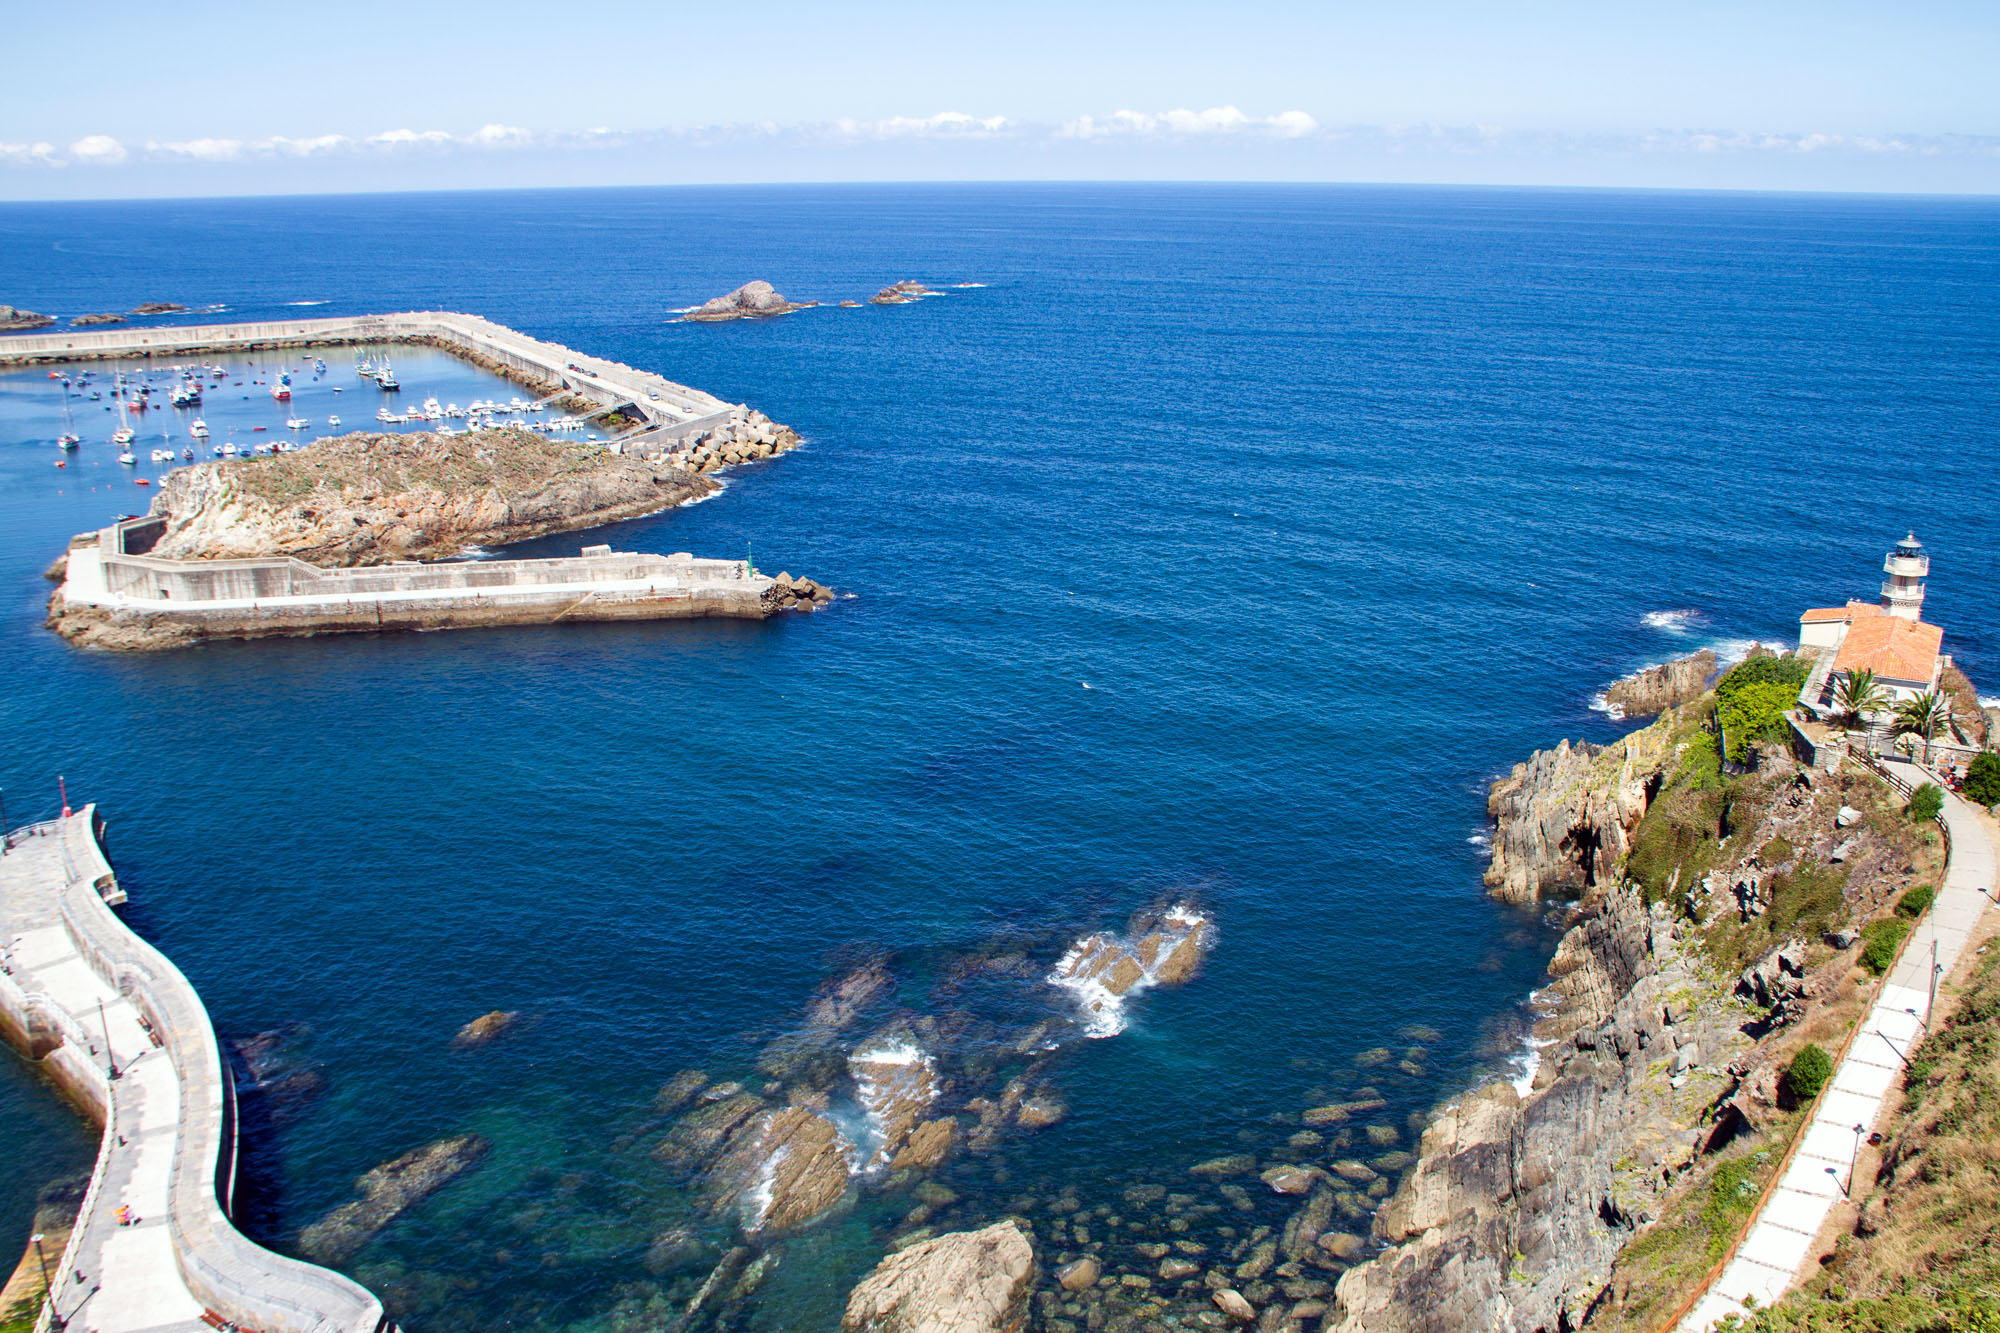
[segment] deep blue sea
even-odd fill
[[[2000,201],[1335,187],[1000,185],[583,191],[0,207],[0,301],[63,316],[166,299],[246,318],[437,307],[469,311],[749,403],[802,432],[806,448],[734,474],[720,498],[592,536],[623,548],[754,558],[851,593],[823,614],[755,623],[598,625],[213,645],[143,658],[81,654],[41,628],[45,567],[69,538],[147,500],[112,468],[52,468],[60,408],[39,373],[0,377],[0,782],[13,823],[54,812],[57,774],[105,811],[132,922],[183,966],[228,1036],[284,1027],[327,1090],[290,1118],[249,1124],[244,1225],[281,1250],[384,1158],[468,1129],[494,1141],[488,1162],[405,1216],[347,1264],[414,1330],[639,1328],[707,1272],[649,1272],[649,1239],[690,1218],[685,1185],[654,1160],[656,1089],[685,1067],[760,1084],[754,1061],[855,958],[887,954],[905,1014],[944,1016],[967,958],[1025,952],[1029,968],[980,992],[980,1032],[1058,1020],[1050,1080],[1067,1118],[948,1161],[932,1227],[1042,1216],[1062,1187],[1115,1211],[1135,1183],[1196,1190],[1188,1165],[1229,1152],[1283,1155],[1303,1108],[1376,1087],[1402,1140],[1436,1101],[1506,1066],[1555,932],[1483,894],[1484,785],[1536,747],[1620,730],[1589,701],[1616,674],[1709,643],[1790,640],[1802,607],[1875,594],[1887,546],[1913,528],[1934,557],[1927,615],[1983,690],[2000,691]],[[1198,979],[1136,997],[1118,1036],[1064,1034],[1067,999],[1040,976],[1076,937],[1180,897],[1213,917],[1217,941]],[[762,1330],[832,1328],[848,1288],[904,1227],[912,1196],[868,1189],[854,1208],[792,1241],[730,1321]],[[0,1071],[0,1135],[37,1176],[75,1169],[94,1146],[17,1060]],[[754,278],[829,304],[914,277],[946,293],[908,306],[815,309],[765,323],[679,325],[668,314]],[[521,1010],[522,1028],[481,1051],[452,1049],[458,1026],[490,1009]],[[953,1098],[991,1094],[982,1058],[955,1067]],[[0,1195],[0,1224],[25,1232],[27,1183]],[[515,549],[571,553],[574,535]]]

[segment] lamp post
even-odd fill
[[[38,1232],[32,1235],[31,1239],[35,1249],[44,1287],[44,1300],[50,1311],[52,1321],[60,1327],[62,1322],[55,1314],[51,1285],[42,1243],[44,1238],[42,1233]]]
[[[5,817],[4,808],[4,788],[0,788],[0,857],[4,857],[11,845],[11,839]]]
[[[1858,1154],[1866,1129],[1866,1125],[1858,1124],[1854,1127],[1855,1140],[1850,1165],[1846,1195],[1851,1199],[1855,1176],[1858,1170]]]
[[[1926,1013],[1927,1028],[1934,1013],[1937,985],[1941,967],[1937,960],[1938,942],[1934,935],[1931,950],[1931,961],[1929,997]]]
[[[110,1080],[115,1080],[120,1076],[115,1063],[115,1054],[108,1031],[108,1020],[102,1000],[97,1003],[100,1011],[100,1020],[105,1042],[108,1076]]]

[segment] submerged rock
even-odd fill
[[[847,1063],[857,1089],[857,1099],[880,1138],[865,1166],[888,1165],[904,1147],[937,1095],[937,1080],[933,1058],[905,1037],[879,1038],[851,1054]]]
[[[403,1155],[370,1170],[356,1181],[361,1197],[338,1208],[304,1230],[298,1240],[300,1252],[316,1262],[342,1264],[399,1215],[478,1164],[490,1150],[487,1141],[477,1134],[468,1134],[445,1139]]]
[[[715,1156],[734,1131],[764,1106],[762,1099],[752,1095],[740,1094],[717,1101],[704,1103],[681,1118],[653,1150],[655,1158],[667,1164],[685,1169],[694,1168]]]
[[[1035,1264],[1032,1241],[1020,1224],[1010,1219],[974,1232],[949,1233],[919,1242],[885,1258],[852,1290],[841,1326],[845,1333],[1015,1333],[1026,1325]]]

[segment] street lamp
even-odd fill
[[[51,1284],[42,1243],[44,1238],[42,1233],[38,1232],[32,1235],[31,1239],[35,1249],[44,1287],[44,1300],[50,1311],[51,1317],[60,1326],[61,1322],[55,1315]]]
[[[1851,1199],[1854,1180],[1858,1169],[1858,1153],[1863,1137],[1866,1133],[1866,1126],[1858,1123],[1854,1128],[1855,1138],[1848,1179],[1847,1195]]]

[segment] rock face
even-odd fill
[[[832,590],[808,578],[795,578],[787,572],[780,572],[763,595],[764,606],[773,612],[787,610],[816,611],[833,600]]]
[[[55,322],[53,318],[34,312],[0,304],[0,331],[21,331],[47,327]]]
[[[481,1161],[488,1151],[487,1141],[477,1135],[463,1135],[436,1142],[373,1168],[356,1182],[361,1197],[333,1211],[300,1233],[299,1251],[317,1262],[340,1264],[348,1259],[396,1217]]]
[[[113,313],[98,313],[84,315],[75,317],[70,321],[73,326],[80,327],[123,324],[127,322],[125,316]]]
[[[1508,1083],[1490,1084],[1443,1111],[1425,1132],[1418,1164],[1376,1217],[1375,1234],[1389,1249],[1343,1275],[1337,1287],[1342,1319],[1328,1327],[1344,1333],[1442,1333],[1471,1328],[1575,1328],[1609,1272],[1613,1258],[1663,1190],[1663,1174],[1689,1161],[1709,1131],[1698,1123],[1709,1102],[1703,1094],[1677,1098],[1674,1069],[1719,1062],[1740,1044],[1736,1018],[1720,1000],[1669,1020],[1668,996],[1691,993],[1702,984],[1700,960],[1683,955],[1676,926],[1649,913],[1635,890],[1622,885],[1607,892],[1589,916],[1566,934],[1552,967],[1563,989],[1566,1041],[1543,1052],[1548,1082],[1523,1100]]]
[[[1508,901],[1531,905],[1550,889],[1580,890],[1606,883],[1629,849],[1631,833],[1645,813],[1670,753],[1671,719],[1664,719],[1609,746],[1563,742],[1552,750],[1538,751],[1489,790],[1488,813],[1497,822],[1492,841],[1493,857],[1483,879],[1494,895]]]
[[[1705,692],[1709,678],[1716,673],[1718,662],[1713,650],[1703,649],[1695,654],[1636,672],[1613,683],[1605,692],[1606,702],[1626,717],[1650,717],[1697,698]]]
[[[151,512],[169,517],[168,528],[150,554],[167,559],[205,559],[289,555],[322,565],[349,566],[454,555],[468,546],[500,544],[652,513],[713,492],[716,484],[679,468],[611,454],[592,444],[547,439],[524,430],[505,429],[458,436],[354,434],[318,442],[312,448],[278,456],[200,464],[176,470],[164,480]]]
[[[845,1333],[1012,1333],[1025,1327],[1035,1266],[1032,1242],[1020,1224],[1011,1219],[974,1232],[947,1233],[889,1255],[852,1290],[842,1323]]]
[[[884,288],[868,300],[873,304],[884,305],[912,303],[927,295],[936,294],[922,283],[912,280],[903,280]]]
[[[795,303],[778,293],[768,281],[756,280],[745,284],[727,295],[712,299],[683,316],[684,320],[694,322],[717,322],[746,318],[763,318],[785,314],[819,304],[815,302]]]

